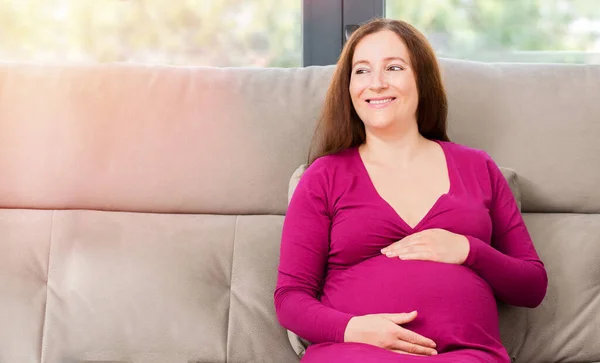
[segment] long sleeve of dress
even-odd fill
[[[319,159],[303,175],[289,204],[283,227],[277,285],[274,296],[276,312],[281,325],[313,343],[330,342],[343,342],[345,329],[353,315],[341,312],[324,305],[317,298],[322,286],[326,268],[329,249],[329,235],[331,221],[327,196],[328,189],[327,176],[319,166]]]
[[[543,264],[538,256],[509,186],[498,167],[490,157],[486,155],[492,190],[492,197],[490,207],[490,213],[493,225],[493,231],[491,245],[476,238],[468,236],[470,251],[464,264],[472,269],[488,282],[497,297],[505,303],[516,306],[535,307],[541,303],[546,293],[548,281],[546,271]]]

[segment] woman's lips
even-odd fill
[[[391,103],[397,99],[394,97],[388,97],[386,98],[379,98],[367,99],[366,101],[369,105],[370,107],[375,108],[382,108],[386,107]]]

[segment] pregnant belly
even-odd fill
[[[326,280],[322,297],[323,303],[341,311],[359,315],[378,313],[396,313],[418,311],[417,319],[405,327],[436,341],[439,351],[445,351],[460,348],[477,348],[495,346],[499,344],[499,333],[496,303],[491,289],[487,283],[472,270],[465,266],[426,261],[403,261],[397,258],[389,258],[384,255],[378,255],[343,271],[331,271]]]

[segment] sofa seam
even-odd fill
[[[525,329],[523,337],[523,340],[519,346],[517,357],[516,361],[520,360],[523,349],[530,334],[530,325],[531,319],[529,310],[525,310],[525,320],[526,324],[525,325]]]
[[[237,233],[238,223],[238,215],[236,215],[234,219],[234,227],[232,243],[231,254],[231,266],[230,270],[229,293],[229,300],[227,318],[227,322],[225,354],[225,362],[229,362],[229,353],[230,337],[231,315],[232,288],[233,276],[234,261],[235,251],[235,245]]]
[[[46,276],[46,286],[44,310],[42,325],[41,333],[40,356],[40,363],[45,363],[44,347],[46,332],[47,324],[48,306],[48,302],[50,278],[50,269],[51,255],[53,235],[55,218],[55,210],[53,210],[51,216],[50,230],[49,234],[48,249],[48,254]]]

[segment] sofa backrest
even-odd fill
[[[7,286],[0,295],[0,362],[122,361],[127,362],[283,362],[297,360],[275,318],[272,299],[289,176],[306,158],[306,151],[334,67],[292,69],[234,69],[136,66],[47,66],[0,64],[0,273],[0,286]],[[600,287],[600,148],[600,66],[581,66],[490,64],[441,60],[450,103],[449,129],[452,140],[488,151],[500,165],[516,169],[521,183],[524,213],[537,247],[550,272],[548,299],[535,311],[501,307],[503,338],[516,361],[534,363],[571,358],[575,361],[600,360],[600,325],[598,291]]]
[[[578,213],[600,213],[600,124],[600,65],[487,64],[474,62],[446,60],[444,64],[445,83],[448,89],[449,101],[449,134],[454,141],[487,150],[499,165],[509,165],[519,173],[523,195],[523,211],[551,213],[571,212]]]
[[[289,175],[303,160],[307,142],[324,95],[331,68],[287,69],[237,69],[150,67],[121,65],[100,67],[3,65],[0,69],[0,172],[4,176],[0,188],[0,204],[4,207],[58,209],[70,208],[174,213],[261,214],[284,214],[286,207],[286,188]]]
[[[286,186],[289,175],[302,163],[334,67],[310,67],[302,69],[239,69],[151,67],[121,65],[100,67],[4,65],[0,66],[0,128],[0,168],[3,178],[0,188],[0,202],[3,207],[24,208],[78,208],[164,212],[248,214],[284,214],[286,207]],[[442,64],[450,104],[449,133],[453,140],[487,150],[501,165],[509,165],[519,172],[522,182],[525,212],[570,212],[593,213],[600,211],[600,158],[600,101],[600,66],[487,64],[443,59]]]

